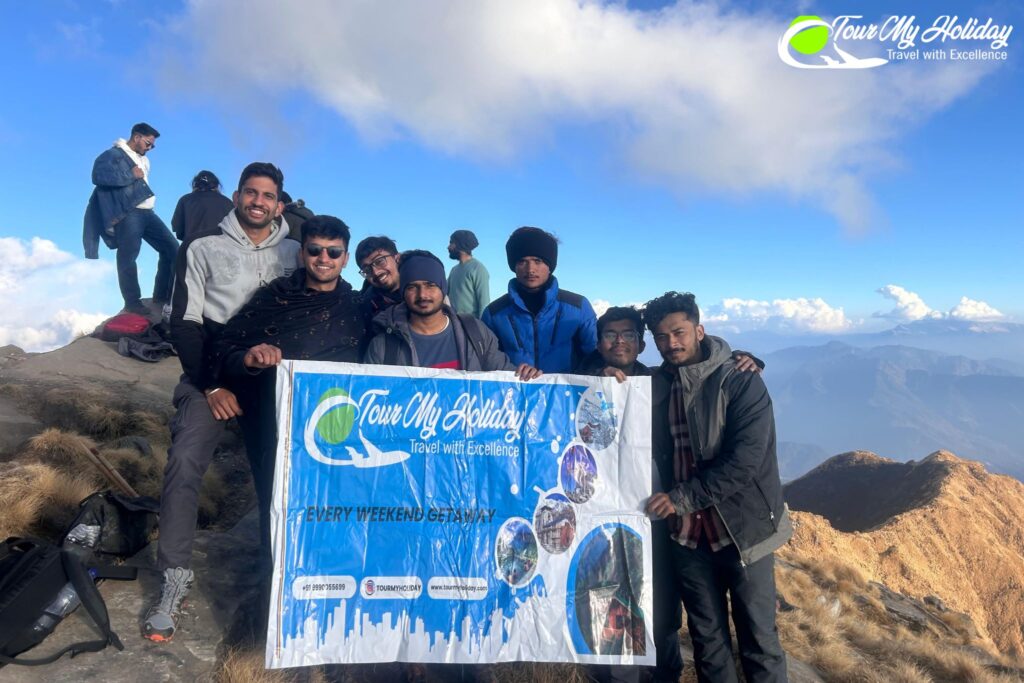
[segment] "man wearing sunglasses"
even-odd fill
[[[348,262],[349,227],[334,216],[318,215],[306,220],[301,228],[302,248],[299,255],[302,267],[290,275],[283,276],[260,288],[228,323],[220,337],[214,361],[218,380],[237,396],[245,418],[240,422],[257,492],[260,519],[263,578],[258,627],[262,632],[267,615],[264,610],[269,603],[270,549],[270,513],[277,438],[275,406],[276,367],[282,359],[357,362],[364,331],[358,296],[340,274]]]

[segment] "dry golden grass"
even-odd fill
[[[0,473],[0,509],[3,513],[0,517],[0,537],[34,535],[53,538],[64,532],[77,513],[78,503],[97,489],[95,480],[74,476],[48,465],[40,463],[8,463]]]
[[[25,397],[30,408],[44,423],[59,429],[81,433],[100,440],[108,440],[132,434],[143,436],[166,444],[168,436],[165,419],[150,412],[137,410],[123,399],[116,398],[106,393],[54,389],[41,393],[28,392],[23,389],[19,392]]]

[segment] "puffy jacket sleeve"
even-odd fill
[[[92,172],[92,181],[95,186],[122,187],[130,185],[136,180],[131,171],[133,164],[125,163],[124,152],[115,148],[111,148],[99,155],[95,160]]]
[[[583,296],[581,308],[581,320],[576,332],[576,347],[581,358],[586,356],[596,349],[597,343],[597,332],[596,315],[588,299]]]
[[[702,462],[694,478],[677,485],[669,494],[680,513],[685,514],[710,507],[728,498],[754,480],[765,458],[769,456],[768,447],[774,433],[774,420],[771,400],[766,387],[759,374],[750,372],[732,372],[723,389],[728,392],[723,439],[720,451],[713,460]]]

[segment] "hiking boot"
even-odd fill
[[[169,642],[173,637],[183,601],[193,583],[194,573],[189,569],[178,567],[164,570],[160,602],[149,610],[143,628],[143,637],[156,642]]]

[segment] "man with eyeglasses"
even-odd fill
[[[132,129],[129,139],[118,138],[112,147],[96,157],[92,171],[92,181],[95,187],[86,209],[83,238],[86,259],[97,259],[100,238],[108,247],[116,250],[116,262],[119,285],[124,302],[124,311],[150,316],[151,310],[142,303],[136,262],[143,240],[155,249],[159,256],[152,298],[158,309],[170,301],[174,279],[174,268],[178,243],[166,225],[154,211],[155,196],[148,183],[150,168],[147,152],[153,149],[160,132],[145,123],[137,123]]]
[[[398,252],[395,242],[387,236],[380,235],[365,238],[357,245],[355,253],[356,264],[365,281],[360,292],[362,299],[361,308],[367,330],[371,330],[373,318],[383,311],[401,302],[402,296],[399,286],[398,263]]]
[[[279,199],[284,176],[275,165],[256,161],[244,169],[233,197],[234,209],[223,218],[216,232],[199,234],[185,241],[177,265],[177,277],[170,325],[184,373],[172,396],[176,413],[170,422],[171,440],[162,486],[157,559],[163,580],[160,601],[150,609],[143,626],[143,637],[162,643],[172,639],[182,603],[195,578],[190,566],[201,485],[227,421],[236,416],[242,421],[248,420],[235,393],[218,380],[211,363],[215,347],[227,323],[259,287],[296,269],[299,243],[287,239],[288,227],[285,221],[277,222],[284,208]],[[253,463],[255,475],[260,464]]]

